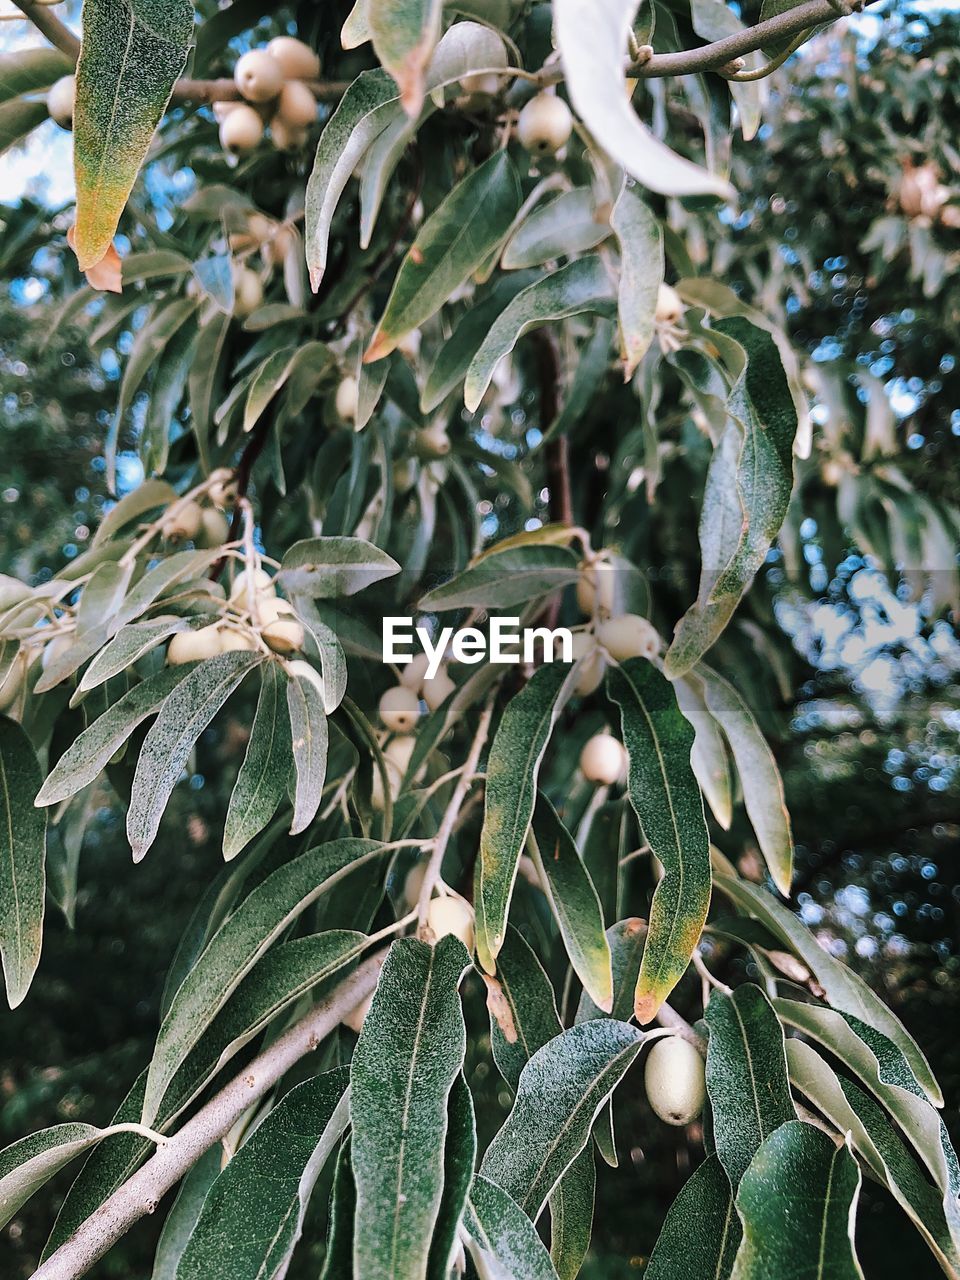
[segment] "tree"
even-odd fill
[[[644,1088],[653,1115],[703,1143],[652,1249],[648,1276],[860,1275],[852,1229],[863,1175],[887,1187],[947,1275],[960,1274],[956,1157],[938,1113],[944,1098],[922,1050],[887,1003],[813,938],[789,908],[795,847],[775,752],[779,707],[808,671],[773,622],[777,562],[805,540],[797,493],[835,489],[828,467],[850,443],[822,423],[811,463],[810,362],[762,245],[727,232],[732,119],[748,139],[760,125],[765,73],[838,8],[813,0],[744,26],[719,0],[674,6],[373,1],[267,15],[261,5],[162,4],[87,0],[74,95],[75,36],[42,4],[20,5],[55,47],[13,57],[3,78],[10,141],[52,113],[73,125],[78,209],[69,236],[85,285],[63,253],[46,286],[60,295],[55,329],[80,328],[123,370],[103,443],[108,502],[87,547],[48,577],[2,579],[2,797],[0,948],[10,1007],[26,1001],[41,953],[47,863],[56,901],[68,905],[84,828],[99,805],[122,816],[134,862],[171,860],[184,772],[217,774],[223,866],[210,874],[169,969],[155,1048],[109,1128],[77,1121],[30,1135],[0,1153],[0,1198],[7,1221],[48,1178],[85,1153],[36,1276],[81,1276],[175,1187],[154,1274],[241,1277],[286,1274],[324,1168],[332,1193],[323,1239],[325,1276],[576,1276],[591,1238],[597,1157],[616,1163],[615,1094]],[[935,613],[955,604],[956,511],[887,462],[846,470],[832,517],[892,572],[907,570]],[[863,462],[897,450],[875,386],[868,416]],[[502,1116],[477,1106],[479,1066],[498,1071],[510,1101]],[[501,619],[531,642],[518,661],[486,660]],[[22,233],[54,244],[65,231],[38,217]],[[729,953],[747,958],[731,987],[713,969]],[[243,732],[216,743],[226,717]]]

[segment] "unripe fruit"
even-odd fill
[[[319,56],[305,43],[293,37],[287,36],[279,36],[270,41],[265,50],[278,64],[284,77],[289,80],[306,80],[315,79],[320,75],[321,65]]]
[[[278,115],[272,118],[270,126],[272,142],[277,149],[285,152],[298,150],[305,146],[308,136],[307,128],[290,124]]]
[[[418,430],[415,437],[415,445],[416,451],[421,457],[429,459],[439,459],[448,455],[451,448],[451,443],[444,425],[436,424]]]
[[[256,607],[260,624],[264,626],[285,617],[287,618],[295,616],[295,612],[292,606],[285,600],[279,598],[274,594],[265,592],[262,594],[258,594],[256,600]]]
[[[337,388],[334,407],[339,418],[345,422],[352,423],[356,421],[359,410],[359,385],[357,379],[350,375],[346,375],[342,380]]]
[[[257,651],[258,646],[252,634],[232,628],[222,627],[220,631],[220,644],[222,652],[243,651]]]
[[[247,267],[241,267],[235,271],[234,284],[235,291],[234,306],[234,315],[242,320],[259,308],[263,301],[264,294],[262,282],[256,272]]]
[[[277,114],[289,127],[300,128],[312,125],[317,119],[317,103],[311,91],[300,81],[292,80],[283,86],[277,105]]]
[[[575,662],[584,659],[577,678],[576,693],[581,696],[588,696],[596,691],[602,681],[606,667],[606,661],[594,635],[588,632],[578,632],[573,635],[572,655]]]
[[[359,1004],[359,1005],[344,1016],[341,1021],[346,1026],[359,1035],[361,1031],[366,1017],[373,1003],[373,992]]]
[[[593,736],[583,747],[580,757],[580,768],[587,781],[607,786],[616,784],[625,776],[628,760],[627,754],[622,744],[610,734],[603,733]]]
[[[184,506],[177,512],[165,519],[162,525],[162,533],[167,542],[176,543],[196,539],[202,527],[203,511],[196,502],[190,502]]]
[[[176,633],[171,639],[167,652],[167,664],[178,665],[211,658],[222,652],[221,641],[221,628],[214,624],[195,631],[187,631]]]
[[[598,638],[601,644],[615,660],[622,661],[635,657],[644,657],[649,660],[656,656],[659,651],[659,638],[655,629],[645,618],[632,614],[626,614],[603,622],[598,629]]]
[[[276,596],[274,580],[266,570],[259,568],[254,571],[254,592],[257,597]],[[249,574],[244,570],[236,577],[231,588],[229,598],[233,602],[240,601],[242,605],[246,602],[249,583]]]
[[[675,1126],[685,1126],[698,1117],[702,1111],[706,1095],[704,1061],[693,1045],[675,1034],[658,1040],[652,1047],[645,1063],[644,1081],[648,1099],[655,1114],[666,1123]]]
[[[231,508],[235,505],[238,494],[238,488],[232,472],[225,471],[225,478],[213,480],[207,491],[211,502],[218,508]]]
[[[261,142],[264,136],[264,124],[258,113],[251,107],[245,104],[235,104],[233,110],[228,113],[220,123],[219,136],[221,145],[225,151],[237,154],[244,154],[253,151]]]
[[[415,656],[404,668],[400,676],[400,684],[419,694],[424,682],[429,665],[429,659],[426,653]]]
[[[563,100],[554,94],[542,91],[529,101],[520,112],[517,128],[518,139],[527,151],[537,154],[554,154],[566,144],[572,134],[573,118],[569,108]]]
[[[52,666],[74,645],[75,636],[73,632],[59,635],[44,647],[41,660],[42,668],[46,671]]]
[[[49,89],[47,97],[47,108],[50,115],[61,128],[68,129],[72,128],[76,93],[76,80],[74,75],[67,75],[57,80]]]
[[[424,680],[422,688],[422,696],[431,712],[435,711],[457,690],[454,682],[445,670],[441,670],[431,679]]]
[[[284,82],[284,73],[280,64],[268,51],[262,49],[249,51],[241,57],[235,65],[234,80],[243,97],[250,102],[267,102],[276,98],[280,92]]]
[[[218,124],[222,124],[229,114],[244,104],[236,101],[219,101],[211,104],[212,113]]]
[[[261,635],[266,644],[275,652],[282,655],[287,655],[302,649],[305,637],[303,627],[296,619],[280,619],[270,623],[262,628]]]
[[[675,288],[662,282],[659,286],[655,314],[655,321],[659,324],[676,324],[682,316],[685,310],[683,302]]]
[[[379,704],[379,715],[386,728],[393,732],[404,734],[410,733],[420,716],[419,701],[416,694],[408,688],[399,685],[386,691],[381,698]]]
[[[437,943],[443,936],[454,935],[460,939],[471,954],[474,946],[474,913],[470,906],[461,898],[449,896],[431,899],[428,910],[427,924]]]
[[[202,526],[200,532],[200,541],[205,548],[220,546],[228,540],[231,525],[222,512],[210,506],[202,511]]]
[[[461,78],[460,84],[465,94],[490,97],[497,94],[503,79],[494,73],[481,73],[467,76]]]
[[[585,617],[593,617],[596,613],[607,615],[613,612],[615,603],[616,570],[613,565],[605,562],[596,561],[582,564],[576,587],[576,597],[578,606]]]
[[[406,876],[404,882],[403,897],[406,904],[409,909],[416,907],[426,871],[426,863],[418,862],[411,867]]]
[[[410,735],[401,735],[392,738],[383,751],[391,799],[396,800],[414,752],[417,739]],[[373,777],[371,801],[375,810],[382,811],[385,806],[384,801],[383,781],[379,768],[375,765],[373,771]]]

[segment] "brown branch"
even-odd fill
[[[15,4],[33,24],[50,42],[54,46],[66,54],[75,62],[79,56],[80,40],[48,7],[36,4],[31,0],[14,0]]]
[[[207,80],[184,77],[177,81],[170,101],[174,104],[183,104],[206,105],[216,102],[243,101],[242,97],[233,79],[228,77]],[[337,101],[342,97],[349,85],[349,81],[334,81],[319,80],[306,82],[317,100],[322,102]]]
[[[317,1046],[375,987],[383,952],[370,957],[326,999],[314,1007],[305,1017],[259,1055],[209,1101],[138,1170],[109,1197],[34,1273],[34,1280],[75,1280],[86,1273],[139,1219],[155,1211],[164,1195],[180,1180],[206,1151],[222,1139],[252,1104],[262,1098],[297,1063]]]

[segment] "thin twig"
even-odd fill
[[[30,0],[14,0],[15,4],[33,24],[54,46],[62,51],[75,62],[79,56],[80,40],[61,20],[56,14],[50,12],[48,8],[34,3]]]

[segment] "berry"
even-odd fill
[[[243,651],[256,651],[258,647],[255,639],[251,633],[233,628],[220,627],[220,646],[222,652]]]
[[[189,502],[174,514],[165,519],[162,526],[162,532],[165,539],[171,543],[178,543],[195,539],[201,531],[203,518],[203,511],[196,502]]]
[[[675,1126],[684,1126],[692,1122],[702,1111],[706,1095],[704,1062],[697,1050],[687,1041],[674,1034],[657,1041],[652,1047],[645,1063],[644,1081],[648,1099],[655,1114],[666,1123]]]
[[[608,615],[614,611],[616,591],[616,567],[606,562],[595,561],[582,564],[580,574],[576,587],[576,597],[578,606],[585,617],[592,618],[595,614]]]
[[[659,638],[655,629],[645,618],[632,614],[626,614],[603,622],[598,629],[598,638],[601,644],[615,660],[622,661],[635,657],[651,659],[659,652]]]
[[[203,546],[208,548],[222,545],[229,539],[230,524],[222,512],[214,507],[210,507],[203,510],[202,515],[202,526],[200,532],[200,540]]]
[[[237,87],[246,101],[259,103],[271,101],[279,95],[283,85],[284,73],[280,63],[268,52],[262,49],[249,51],[239,59],[235,67],[234,78]]]
[[[275,582],[268,572],[261,568],[257,568],[254,572],[254,591],[258,599],[276,596]],[[242,605],[246,605],[249,582],[249,576],[244,570],[236,577],[231,588],[229,598],[233,602],[238,602]]]
[[[275,652],[282,655],[288,655],[302,649],[305,636],[303,626],[294,618],[281,618],[270,622],[261,629],[261,636],[265,643]]]
[[[520,112],[517,129],[518,138],[526,150],[535,154],[555,154],[566,144],[572,134],[573,118],[569,108],[565,102],[554,94],[542,91],[529,101]]]
[[[606,666],[604,655],[597,643],[596,637],[591,632],[578,632],[573,634],[572,657],[575,662],[584,659],[577,678],[576,693],[581,696],[588,696],[596,691],[602,681]]]
[[[167,652],[167,664],[178,665],[211,658],[222,652],[220,627],[215,624],[193,631],[177,632],[171,639]]]
[[[244,154],[253,151],[262,141],[264,134],[264,124],[258,113],[251,107],[245,104],[234,104],[233,109],[225,116],[220,125],[219,136],[221,145],[225,151],[237,154]]]
[[[676,324],[682,316],[685,308],[682,300],[676,289],[669,285],[663,283],[659,284],[655,313],[655,321],[659,324]]]
[[[278,64],[284,77],[289,80],[306,80],[315,79],[320,75],[321,65],[319,56],[304,42],[289,36],[279,36],[270,41],[265,50]]]
[[[393,732],[404,734],[410,733],[420,716],[419,701],[416,694],[408,688],[399,685],[386,691],[381,698],[379,704],[379,715],[386,728]]]
[[[616,784],[623,779],[629,761],[624,747],[618,740],[608,733],[601,733],[590,738],[583,748],[580,757],[580,768],[587,781],[607,786]]]
[[[338,385],[335,397],[335,410],[338,417],[343,421],[349,423],[356,422],[359,410],[359,385],[357,379],[350,375],[346,375]]]
[[[287,152],[301,149],[307,142],[308,132],[304,127],[290,125],[281,115],[277,115],[272,118],[270,126],[272,140],[276,148],[281,151]]]
[[[436,942],[447,935],[454,935],[460,939],[471,954],[474,946],[474,913],[471,907],[460,897],[447,896],[431,899],[427,916],[427,924]]]
[[[263,301],[264,294],[262,282],[256,272],[245,266],[236,269],[234,279],[235,296],[234,301],[234,315],[241,319],[248,317],[259,308]]]
[[[294,128],[300,128],[314,124],[317,117],[317,104],[312,92],[300,81],[292,80],[283,86],[277,105],[277,115],[285,124]]]
[[[456,685],[447,672],[441,669],[432,679],[425,679],[422,686],[422,696],[431,712],[435,711],[456,691]]]
[[[74,75],[67,75],[57,80],[49,89],[47,97],[47,109],[52,119],[62,128],[68,130],[72,128],[76,93],[76,80]]]
[[[429,657],[425,654],[420,654],[411,660],[404,668],[400,676],[400,684],[419,694],[423,685],[429,665]]]

